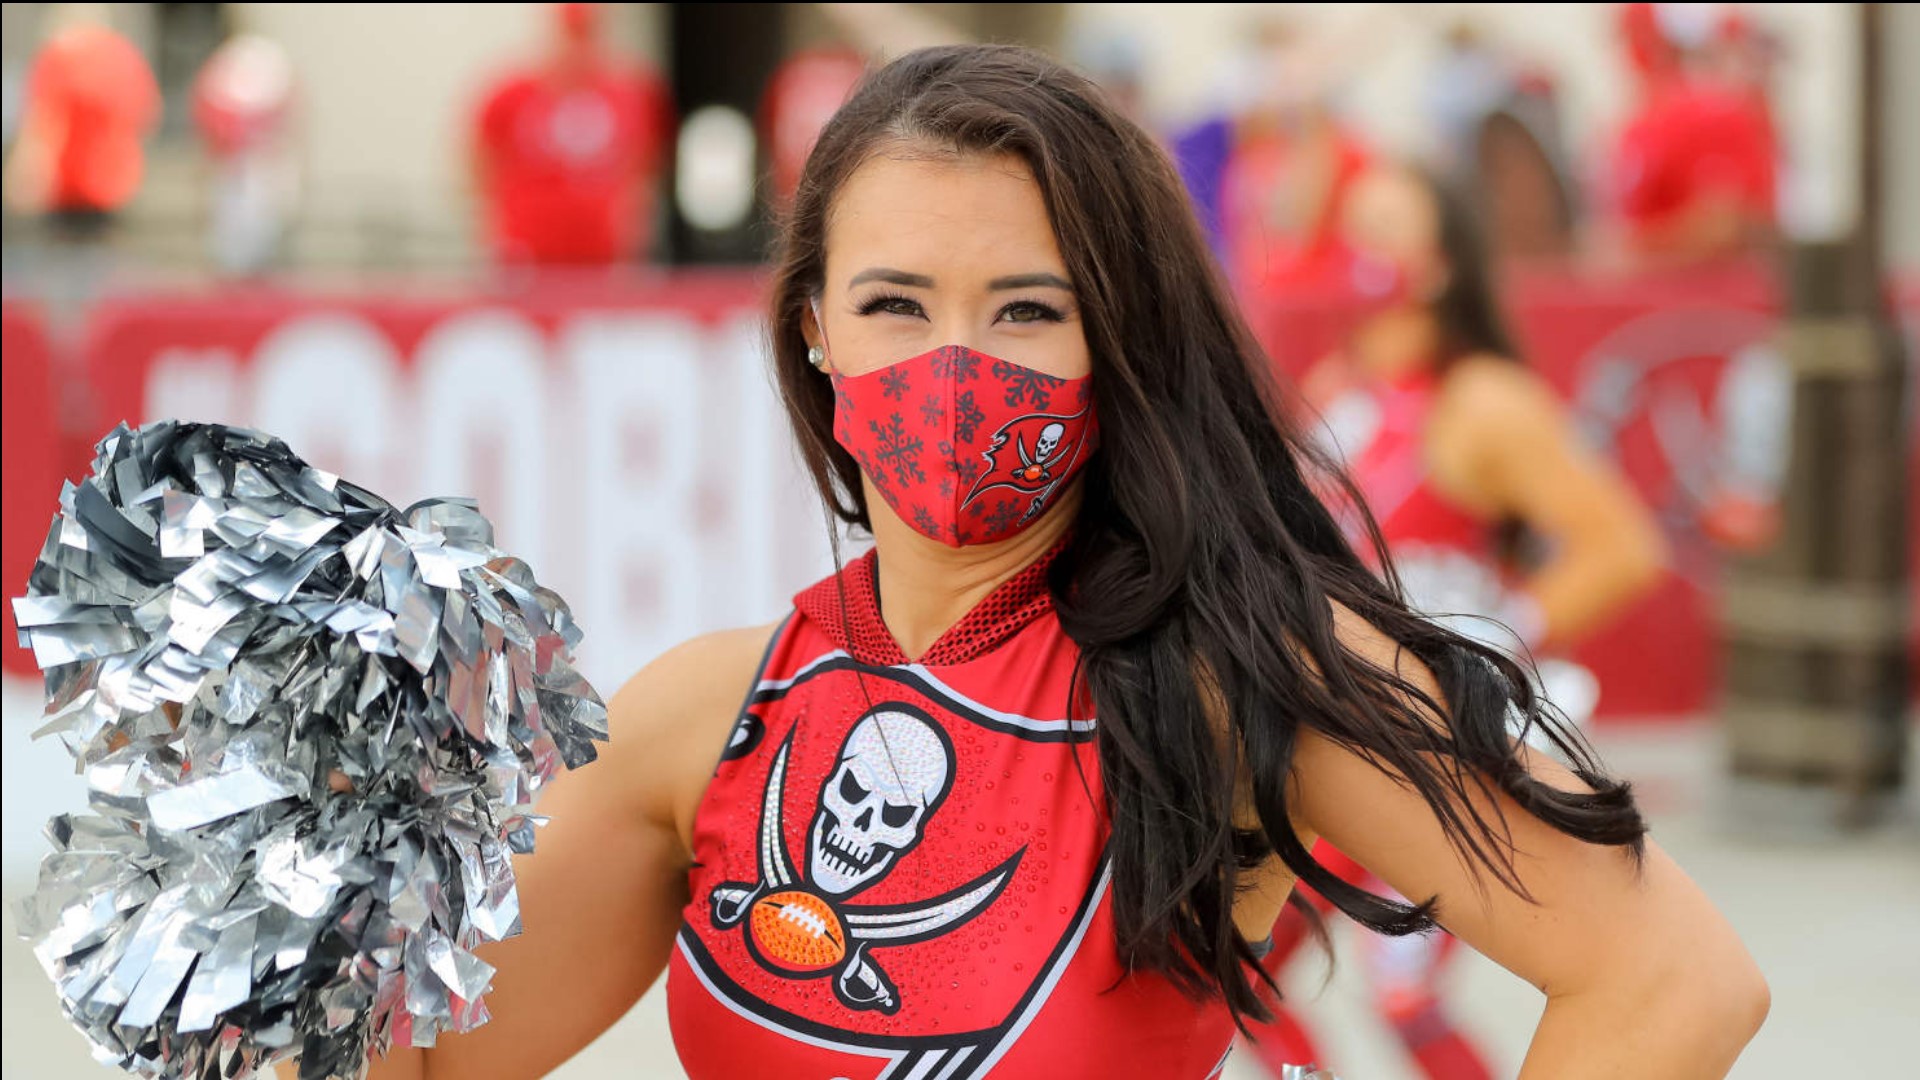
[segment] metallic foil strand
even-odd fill
[[[469,499],[433,499],[403,509],[303,462],[278,439],[242,428],[164,421],[107,435],[86,481],[67,485],[25,597],[13,600],[21,640],[44,670],[47,704],[37,735],[60,737],[88,785],[89,812],[53,817],[37,889],[18,906],[18,924],[97,1059],[149,1078],[247,1077],[297,1056],[302,1080],[364,1077],[371,1055],[484,1024],[492,968],[470,950],[521,929],[511,854],[534,848],[534,798],[560,767],[591,762],[608,734],[604,704],[569,662],[580,635],[564,602],[494,544],[492,527]]]

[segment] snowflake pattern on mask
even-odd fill
[[[880,383],[884,396],[892,400],[903,401],[910,387],[910,375],[905,369],[896,368],[880,374]]]
[[[986,421],[985,414],[976,402],[973,391],[969,390],[959,395],[955,402],[954,433],[956,439],[964,443],[974,442],[977,427]]]
[[[890,416],[888,425],[883,426],[877,421],[869,421],[869,427],[876,439],[875,458],[881,468],[891,468],[899,484],[925,481],[926,476],[918,460],[925,447],[921,437],[907,433],[902,415],[896,411]]]
[[[970,487],[977,481],[984,470],[984,460],[972,453],[962,454],[957,452],[953,444],[943,440],[936,449],[951,474],[958,479],[960,484]]]
[[[923,422],[930,427],[937,427],[944,422],[946,415],[946,410],[938,395],[928,393],[920,408]]]
[[[940,532],[938,524],[926,507],[916,505],[914,509],[914,520],[916,528],[924,534],[935,535]]]
[[[1035,410],[1044,410],[1050,407],[1052,391],[1065,385],[1065,379],[1002,361],[995,361],[991,374],[1006,387],[1005,404],[1010,407],[1017,407],[1029,402]]]
[[[985,516],[984,523],[987,529],[996,534],[1004,533],[1021,519],[1022,513],[1019,499],[1015,498],[996,499],[992,511]]]
[[[948,346],[937,350],[931,360],[931,370],[937,379],[952,379],[956,384],[979,378],[979,356],[958,347]]]
[[[879,471],[872,459],[865,451],[859,451],[854,454],[857,461],[863,472],[870,476],[877,475]],[[895,502],[895,497],[889,485],[876,485],[883,498],[892,506]]]

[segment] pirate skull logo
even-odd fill
[[[1013,471],[1016,477],[1028,483],[1038,483],[1051,480],[1052,474],[1048,467],[1050,459],[1058,449],[1066,431],[1064,425],[1058,422],[1050,422],[1036,435],[1033,453],[1029,454],[1023,442],[1017,438],[1014,439],[1015,448],[1023,466]]]
[[[1065,426],[1057,421],[1045,425],[1036,440],[1035,457],[1036,462],[1044,463],[1050,458],[1058,447],[1065,433]]]
[[[786,845],[783,798],[793,734],[790,730],[775,757],[764,790],[757,848],[759,881],[722,883],[708,894],[712,924],[720,930],[742,925],[748,952],[763,967],[789,978],[832,977],[837,999],[851,1009],[898,1012],[900,995],[870,950],[907,945],[947,934],[988,907],[1010,880],[1026,848],[1015,851],[998,866],[945,893],[905,905],[851,905],[845,899],[881,880],[923,838],[925,825],[951,787],[954,769],[950,742],[931,718],[914,707],[895,702],[872,709],[852,728],[822,789],[809,836],[808,880],[802,883]]]
[[[816,888],[835,897],[849,895],[881,878],[897,858],[919,842],[924,822],[945,796],[953,778],[948,749],[939,731],[922,719],[902,711],[877,711],[860,720],[843,743],[838,766],[825,782],[811,831],[809,877]]]

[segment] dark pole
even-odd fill
[[[1781,538],[1769,549],[1731,565],[1722,611],[1728,678],[1724,711],[1736,793],[1779,793],[1794,786],[1815,795],[1838,825],[1862,825],[1872,820],[1906,780],[1908,698],[1903,344],[1890,315],[1881,258],[1884,184],[1884,4],[1860,5],[1859,212],[1850,232],[1839,240],[1792,244],[1787,251],[1786,308],[1781,350],[1794,375],[1795,395]],[[1747,798],[1742,816],[1763,804]]]

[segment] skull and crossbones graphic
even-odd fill
[[[802,884],[785,843],[783,797],[793,732],[780,745],[765,785],[757,844],[759,881],[721,883],[707,897],[714,927],[725,930],[742,923],[749,953],[764,967],[793,979],[832,975],[836,997],[850,1009],[897,1013],[901,996],[870,950],[921,942],[950,932],[989,906],[1010,880],[1025,850],[1024,846],[993,869],[944,894],[908,905],[856,906],[844,901],[880,880],[923,838],[926,822],[943,801],[953,782],[953,754],[946,736],[926,713],[903,703],[888,703],[872,709],[853,726],[839,752],[837,765],[823,785],[809,835],[807,880]]]
[[[1013,471],[1015,476],[1026,483],[1039,483],[1051,479],[1049,461],[1058,449],[1065,434],[1065,426],[1058,422],[1049,422],[1036,437],[1033,452],[1030,456],[1024,444],[1015,438],[1015,445],[1022,462],[1022,468]]]

